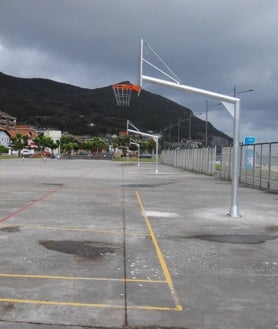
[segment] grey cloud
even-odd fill
[[[263,3],[259,0],[252,0],[252,7],[249,0],[224,1],[220,0],[174,0],[170,1],[154,0],[141,0],[136,2],[125,0],[12,0],[0,0],[0,70],[7,74],[55,78],[70,83],[93,88],[103,86],[124,80],[130,80],[136,83],[137,75],[137,57],[140,38],[145,38],[181,79],[184,84],[226,94],[232,95],[234,85],[240,90],[254,88],[255,92],[241,96],[242,102],[242,126],[250,135],[260,131],[260,140],[268,139],[271,130],[271,138],[278,140],[278,136],[274,133],[278,118],[277,106],[278,70],[277,58],[278,48],[277,37],[278,25],[277,21],[278,5],[277,0],[270,0]],[[193,112],[198,112],[204,108],[204,99],[155,86],[147,86],[148,90],[156,92],[192,108]],[[216,116],[213,123],[217,128],[226,130],[226,120]]]

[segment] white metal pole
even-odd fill
[[[183,91],[192,93],[212,98],[225,102],[234,104],[234,130],[233,143],[234,147],[233,164],[232,189],[232,196],[231,207],[229,213],[230,217],[240,217],[239,211],[238,200],[238,192],[239,170],[239,129],[240,107],[240,99],[238,98],[216,93],[201,89],[184,85],[179,84],[164,80],[155,78],[148,76],[142,75],[141,79],[144,81],[176,89],[179,89]]]
[[[158,137],[154,138],[156,139],[156,168],[155,172],[158,173],[158,142],[159,138]]]
[[[208,143],[208,100],[205,101],[206,107],[206,116],[205,131],[205,146],[207,149]]]
[[[234,107],[234,115],[233,136],[233,162],[232,183],[232,193],[231,208],[229,214],[232,217],[240,217],[238,199],[238,195],[239,173],[239,155],[240,131],[239,127],[240,109],[240,99],[239,99],[235,102]]]
[[[144,42],[142,38],[141,40],[139,50],[139,55],[138,72],[138,84],[142,89],[142,84],[143,80],[142,82],[143,70],[143,52]],[[139,96],[140,94],[140,90],[137,95]]]
[[[205,96],[223,101],[229,102],[234,104],[238,99],[238,98],[217,93],[206,90],[188,86],[187,85],[179,84],[172,82],[144,75],[142,75],[142,81],[145,81],[151,83],[157,84],[159,85],[181,90],[184,91]]]
[[[138,142],[138,168],[140,165],[140,145]]]

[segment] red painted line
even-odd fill
[[[50,195],[55,193],[59,191],[60,189],[64,187],[65,186],[59,186],[59,187],[49,192],[38,199],[33,201],[29,203],[23,207],[10,214],[5,217],[1,219],[0,218],[0,223],[1,223],[12,217],[13,217],[27,209],[31,207],[35,204],[41,201]]]
[[[57,192],[62,188],[66,186],[64,185],[62,186],[60,186],[54,190],[53,190],[49,192],[45,195],[44,195],[40,198],[36,200],[31,202],[23,207],[12,213],[1,219],[0,218],[0,223],[1,223],[12,217],[13,217],[20,213],[26,209],[30,208],[31,207],[35,204],[41,201],[50,195]],[[88,174],[97,168],[91,168],[91,169],[85,172],[79,176],[77,177],[80,178]]]

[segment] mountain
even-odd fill
[[[117,107],[112,86],[94,89],[83,88],[46,79],[36,78],[23,78],[13,77],[0,72],[0,110],[16,117],[18,124],[28,124],[38,128],[50,128],[65,131],[77,135],[102,135],[118,133],[126,130],[126,123],[129,119],[142,131],[163,132],[164,128],[169,127],[172,123],[177,125],[171,129],[171,141],[176,141],[178,120],[184,120],[180,125],[180,139],[187,139],[189,134],[189,117],[192,111],[162,96],[142,90],[139,98],[133,91],[129,107]],[[196,140],[205,140],[205,121],[192,116],[191,125],[191,137]],[[208,141],[218,140],[231,142],[231,138],[215,128],[208,122]]]

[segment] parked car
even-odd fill
[[[152,158],[152,155],[150,154],[140,154],[139,158]]]
[[[24,156],[31,156],[35,154],[33,153],[35,153],[33,149],[22,149],[21,151],[21,155]]]

